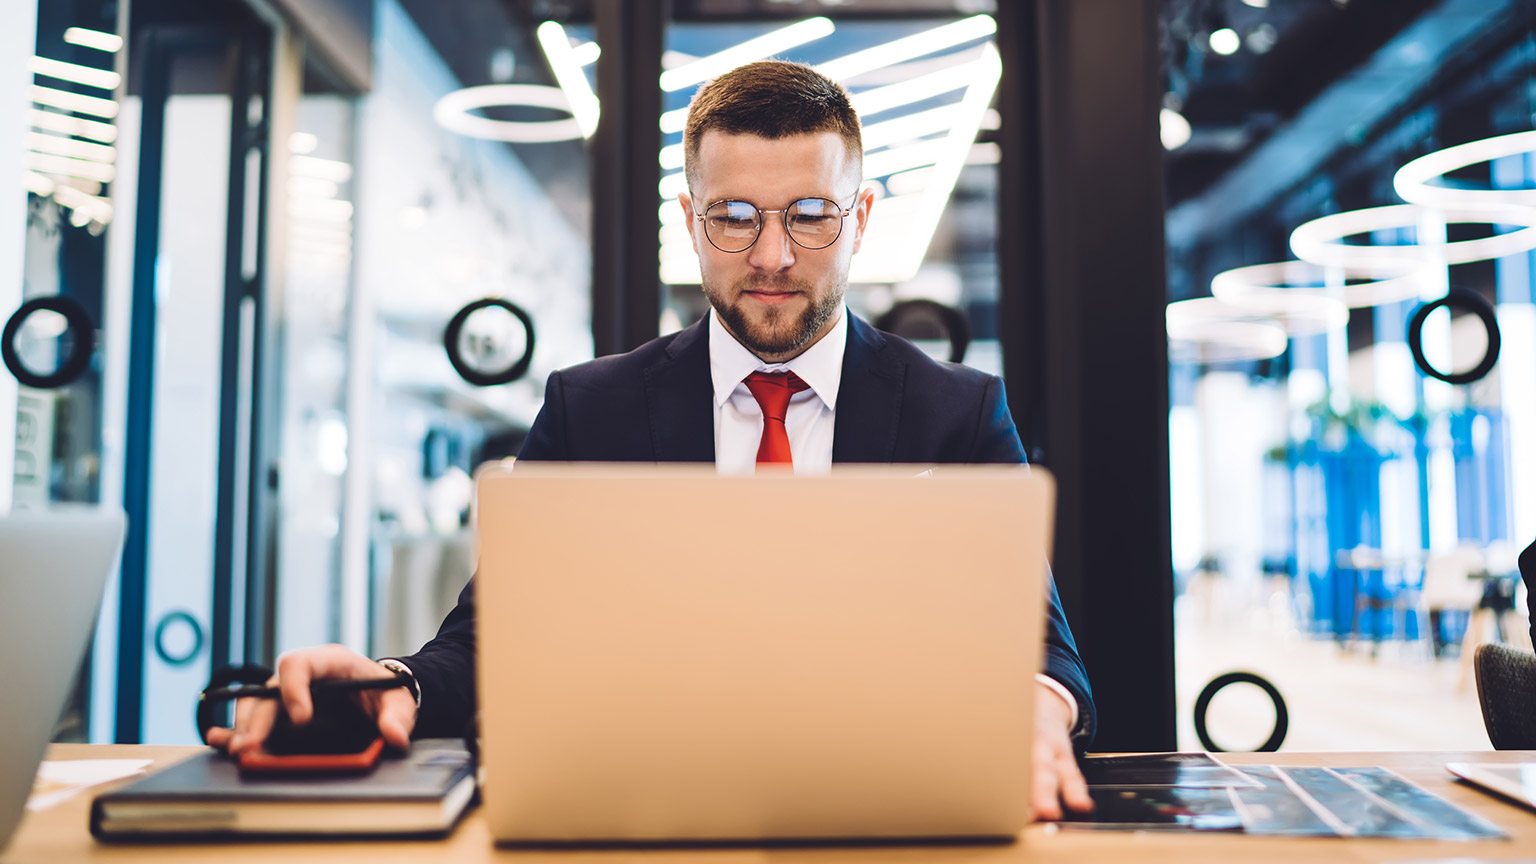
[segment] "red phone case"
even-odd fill
[[[275,755],[262,750],[242,753],[239,758],[239,766],[242,772],[271,773],[331,773],[340,774],[363,773],[373,768],[383,749],[384,743],[382,738],[375,738],[367,748],[357,753]]]

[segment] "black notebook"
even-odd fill
[[[363,775],[329,777],[294,775],[264,777],[242,776],[235,761],[212,749],[96,798],[91,811],[91,834],[102,840],[161,840],[174,837],[199,838],[305,837],[346,835],[441,836],[450,830],[473,798],[475,783],[473,763],[460,740],[416,741],[408,755],[382,757],[373,771]]]

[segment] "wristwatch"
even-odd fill
[[[393,658],[384,658],[376,661],[380,665],[399,675],[404,676],[404,683],[414,700],[419,711],[422,699],[420,686],[412,670],[405,663]]]

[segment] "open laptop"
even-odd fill
[[[480,565],[476,582],[485,819],[499,842],[688,841],[1013,836],[1029,822],[1034,674],[1040,667],[1054,483],[1043,470],[946,468],[914,478],[919,468],[857,468],[822,477],[720,477],[712,468],[522,465],[481,474],[478,493]]]
[[[37,768],[77,675],[95,620],[106,581],[115,564],[124,530],[123,514],[114,510],[84,509],[13,513],[0,518],[0,731],[0,849],[4,849],[20,820]]]

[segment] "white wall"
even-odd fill
[[[26,159],[26,137],[29,131],[28,114],[32,76],[28,69],[28,61],[35,51],[37,5],[33,0],[13,0],[6,4],[4,26],[0,26],[0,321],[7,320],[21,301],[27,194],[24,183]],[[11,501],[17,400],[17,381],[7,372],[0,372],[0,514],[9,509]]]
[[[349,359],[347,503],[343,523],[342,642],[365,650],[370,543],[381,496],[390,496],[405,509],[426,497],[420,478],[421,437],[430,423],[445,416],[449,402],[460,419],[469,409],[504,422],[530,424],[541,402],[543,383],[551,370],[591,358],[589,245],[558,214],[543,188],[505,144],[464,137],[441,128],[433,119],[433,107],[442,96],[461,86],[396,1],[382,0],[377,7],[374,88],[360,103],[357,130],[355,288],[352,302]],[[489,296],[507,297],[525,308],[537,323],[537,346],[529,374],[523,381],[497,388],[471,388],[452,372],[439,338],[452,313],[470,301]]]

